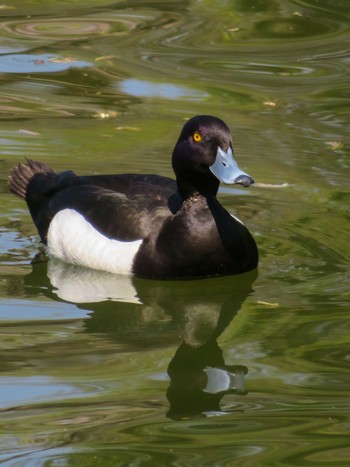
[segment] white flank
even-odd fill
[[[48,248],[49,254],[63,261],[94,269],[120,274],[130,274],[132,267],[134,258],[142,243],[142,240],[128,242],[124,242],[110,239],[98,232],[81,214],[74,210],[70,209],[64,209],[56,214],[51,223],[48,232]]]

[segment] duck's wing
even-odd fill
[[[118,193],[122,193],[126,194],[135,191],[135,188],[143,186],[158,187],[162,194],[167,197],[177,190],[176,182],[172,178],[151,174],[115,174],[111,175],[101,175],[83,176],[79,177],[82,182],[102,187]]]
[[[109,238],[127,241],[144,238],[148,236],[151,229],[155,229],[167,217],[172,215],[168,198],[175,199],[172,203],[176,208],[180,201],[177,194],[173,192],[175,181],[157,176],[127,175],[79,177],[72,172],[65,172],[58,174],[43,164],[35,161],[28,161],[28,166],[20,164],[14,168],[10,176],[10,188],[13,193],[25,199],[42,241],[46,243],[48,230],[52,220],[57,213],[66,209],[75,210],[80,214],[98,231]]]
[[[38,209],[35,222],[42,237],[41,231],[46,236],[50,221],[60,210],[69,209],[79,212],[97,231],[109,238],[124,241],[131,241],[146,238],[153,229],[157,229],[164,219],[172,215],[163,197],[158,198],[151,185],[147,187],[147,192],[140,191],[130,194],[119,193],[102,187],[82,182],[78,180],[64,187],[50,196],[47,202]]]
[[[55,194],[50,200],[45,211],[47,220],[51,219],[60,211],[67,209],[74,210],[80,214],[97,230],[108,238],[124,241],[131,241],[147,237],[152,229],[156,227],[159,223],[172,214],[162,201],[152,199],[152,197],[138,196],[130,197],[101,187],[82,184],[84,185],[73,185]],[[39,221],[45,217],[43,210],[41,210]]]
[[[85,176],[79,177],[82,182],[105,188],[116,193],[125,194],[127,198],[137,203],[140,209],[147,208],[148,203],[152,206],[155,204],[164,206],[165,209],[167,206],[173,215],[180,209],[183,200],[178,192],[176,181],[172,178],[153,174],[117,174],[115,175],[103,175]]]

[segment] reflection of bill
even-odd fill
[[[229,391],[233,391],[239,394],[247,394],[244,385],[244,377],[247,373],[248,369],[244,366],[234,366],[228,367],[223,368],[216,368],[208,367],[203,370],[207,377],[206,387],[202,390],[205,392],[214,394]]]
[[[236,276],[187,281],[152,281],[116,275],[68,265],[57,260],[50,260],[48,264],[48,276],[57,296],[61,299],[75,303],[93,311],[85,323],[86,331],[111,334],[120,344],[124,339],[129,347],[134,343],[140,349],[142,342],[149,347],[160,343],[164,344],[164,339],[169,343],[169,330],[173,329],[172,334],[179,335],[173,327],[176,323],[183,341],[168,366],[170,381],[167,394],[170,406],[167,416],[174,419],[220,415],[227,413],[219,407],[223,397],[229,394],[241,395],[246,394],[244,378],[249,369],[241,365],[227,365],[217,339],[231,322],[248,296],[252,293],[252,287],[257,275],[256,271]]]
[[[243,395],[247,393],[244,386],[244,378],[248,371],[247,367],[239,365],[225,365],[222,351],[215,340],[211,340],[199,348],[194,348],[184,343],[178,349],[168,368],[168,372],[171,381],[167,393],[167,397],[170,403],[170,407],[167,416],[174,419],[181,419],[202,416],[212,416],[223,415],[227,412],[221,410],[220,403],[224,395],[233,394]]]

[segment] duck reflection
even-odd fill
[[[241,308],[243,303],[253,290],[252,286],[258,274],[254,271],[239,276],[215,278],[192,281],[153,281],[109,274],[67,265],[56,260],[50,260],[47,266],[47,276],[51,284],[47,289],[47,294],[56,299],[75,303],[77,307],[93,311],[85,321],[85,332],[102,333],[117,341],[123,350],[137,349],[155,346],[166,345],[177,339],[180,331],[182,342],[168,366],[168,372],[170,383],[166,393],[170,406],[167,416],[173,419],[180,419],[225,414],[220,408],[221,399],[228,394],[246,395],[244,378],[249,369],[241,365],[227,365],[217,340]],[[33,293],[37,283],[43,291],[43,263],[33,264],[33,272],[25,278]]]
[[[173,313],[180,325],[183,341],[168,366],[168,374],[170,378],[170,384],[167,392],[170,408],[167,415],[171,418],[176,419],[192,418],[198,416],[209,416],[225,414],[220,407],[221,399],[228,394],[246,395],[244,383],[244,378],[248,371],[247,367],[240,365],[226,365],[222,350],[217,343],[217,339],[226,328],[241,308],[243,303],[252,291],[252,285],[258,273],[254,272],[240,276],[222,279],[217,279],[207,284],[203,283],[201,288],[202,293],[193,296],[180,306],[174,308]]]

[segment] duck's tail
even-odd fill
[[[26,200],[27,188],[29,183],[35,175],[40,174],[48,175],[49,174],[53,175],[57,175],[55,171],[46,165],[40,162],[27,159],[27,165],[19,163],[11,170],[9,177],[9,183],[10,191],[15,195],[22,199]]]

